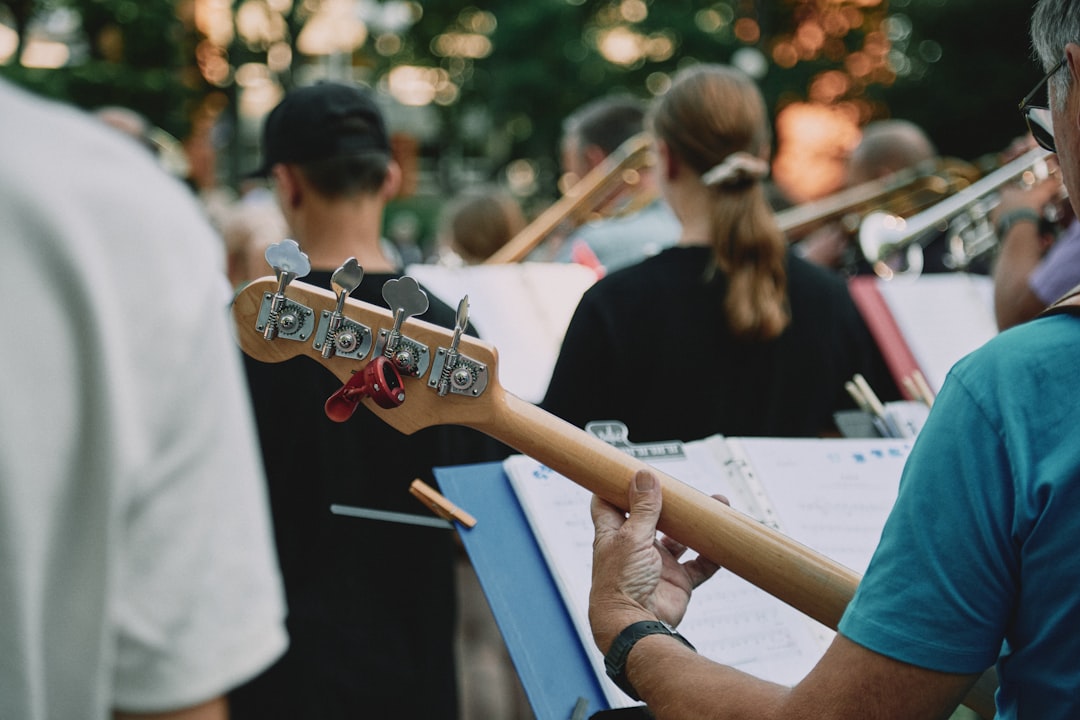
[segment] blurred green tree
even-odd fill
[[[184,137],[189,131],[191,107],[206,90],[190,70],[194,62],[187,31],[177,15],[176,3],[165,0],[142,2],[131,0],[21,0],[0,4],[0,12],[6,7],[14,21],[21,50],[32,32],[51,33],[62,32],[73,56],[70,62],[58,68],[27,67],[15,61],[0,66],[0,73],[15,82],[47,96],[67,101],[88,109],[106,105],[121,105],[139,111],[157,126],[178,137]]]
[[[41,21],[67,12],[79,19],[77,37],[67,39],[77,57],[55,71],[25,67],[14,61],[0,66],[0,73],[41,92],[87,107],[118,103],[139,110],[159,126],[182,138],[190,131],[196,111],[209,96],[233,121],[225,132],[236,132],[236,73],[245,63],[269,65],[274,80],[286,86],[309,79],[304,70],[333,61],[384,89],[394,89],[393,70],[405,66],[437,72],[440,89],[427,111],[439,119],[438,131],[420,150],[427,157],[471,158],[491,176],[516,159],[528,159],[538,174],[541,195],[553,193],[561,120],[577,106],[598,95],[621,90],[645,97],[662,90],[671,73],[690,61],[732,62],[755,74],[774,113],[806,100],[844,108],[860,122],[883,116],[907,117],[923,126],[945,154],[968,159],[999,150],[1025,130],[1013,104],[1040,74],[1030,59],[1027,32],[1030,4],[1004,0],[501,0],[355,1],[351,14],[367,23],[357,46],[332,58],[307,55],[298,42],[309,20],[333,5],[330,0],[237,0],[228,6],[214,4],[228,28],[210,43],[193,19],[198,0],[0,0],[0,21],[13,27],[21,44]],[[233,14],[247,13],[264,29],[279,23],[277,42],[263,35],[244,38],[233,25]],[[286,44],[286,60],[268,58]],[[241,170],[246,162],[232,158],[231,168]],[[233,154],[251,151],[232,143]]]
[[[891,0],[894,45],[909,65],[909,73],[891,86],[872,91],[894,116],[906,118],[926,128],[942,153],[970,160],[1003,150],[1011,140],[1028,132],[1016,105],[1043,73],[1032,57],[1029,29],[1032,3],[1003,0]]]

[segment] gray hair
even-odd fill
[[[1033,49],[1044,70],[1048,70],[1063,58],[1065,45],[1071,42],[1080,42],[1080,4],[1071,0],[1039,0],[1033,15],[1031,25],[1031,34]],[[1055,95],[1059,103],[1063,103],[1069,89],[1070,79],[1069,74],[1058,71],[1049,81],[1055,85]]]

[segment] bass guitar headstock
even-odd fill
[[[352,257],[331,276],[334,292],[295,280],[308,272],[307,258],[291,239],[267,249],[267,258],[276,274],[252,282],[238,293],[231,306],[239,342],[245,354],[264,362],[279,362],[303,355],[323,365],[344,384],[327,402],[327,414],[337,421],[349,416],[352,405],[361,402],[392,426],[407,434],[432,425],[455,424],[476,427],[490,417],[490,403],[503,393],[497,382],[497,351],[490,345],[463,333],[468,323],[468,297],[460,300],[454,330],[415,318],[428,308],[428,297],[412,277],[388,281],[381,290],[388,307],[378,307],[348,297],[362,281],[363,271]]]

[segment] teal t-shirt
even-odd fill
[[[952,673],[976,673],[998,662],[998,718],[1080,718],[1080,503],[1080,318],[1061,315],[1031,321],[999,335],[954,366],[914,447],[902,477],[899,496],[871,564],[838,628],[846,637],[883,655],[922,667]]]

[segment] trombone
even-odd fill
[[[654,163],[649,136],[644,132],[627,139],[600,163],[569,189],[563,196],[493,254],[485,260],[485,264],[498,264],[519,262],[548,237],[561,229],[566,233],[582,223],[592,209],[600,207],[622,186],[636,184],[639,170]]]
[[[962,190],[929,208],[906,218],[887,212],[874,212],[864,218],[859,227],[859,246],[865,259],[873,265],[876,274],[887,279],[901,272],[895,269],[898,260],[912,272],[921,270],[923,244],[938,236],[933,231],[948,231],[949,253],[957,270],[966,269],[975,259],[996,248],[998,241],[988,215],[997,204],[999,188],[1018,179],[1028,185],[1048,176],[1046,158],[1053,153],[1041,148],[1034,148]]]
[[[943,159],[929,161],[840,191],[821,199],[789,208],[776,213],[775,218],[780,228],[789,239],[796,240],[830,222],[839,220],[847,233],[852,234],[856,231],[867,213],[885,207],[893,214],[904,217],[913,214],[966,187],[978,177],[979,173],[972,165],[956,159]]]

